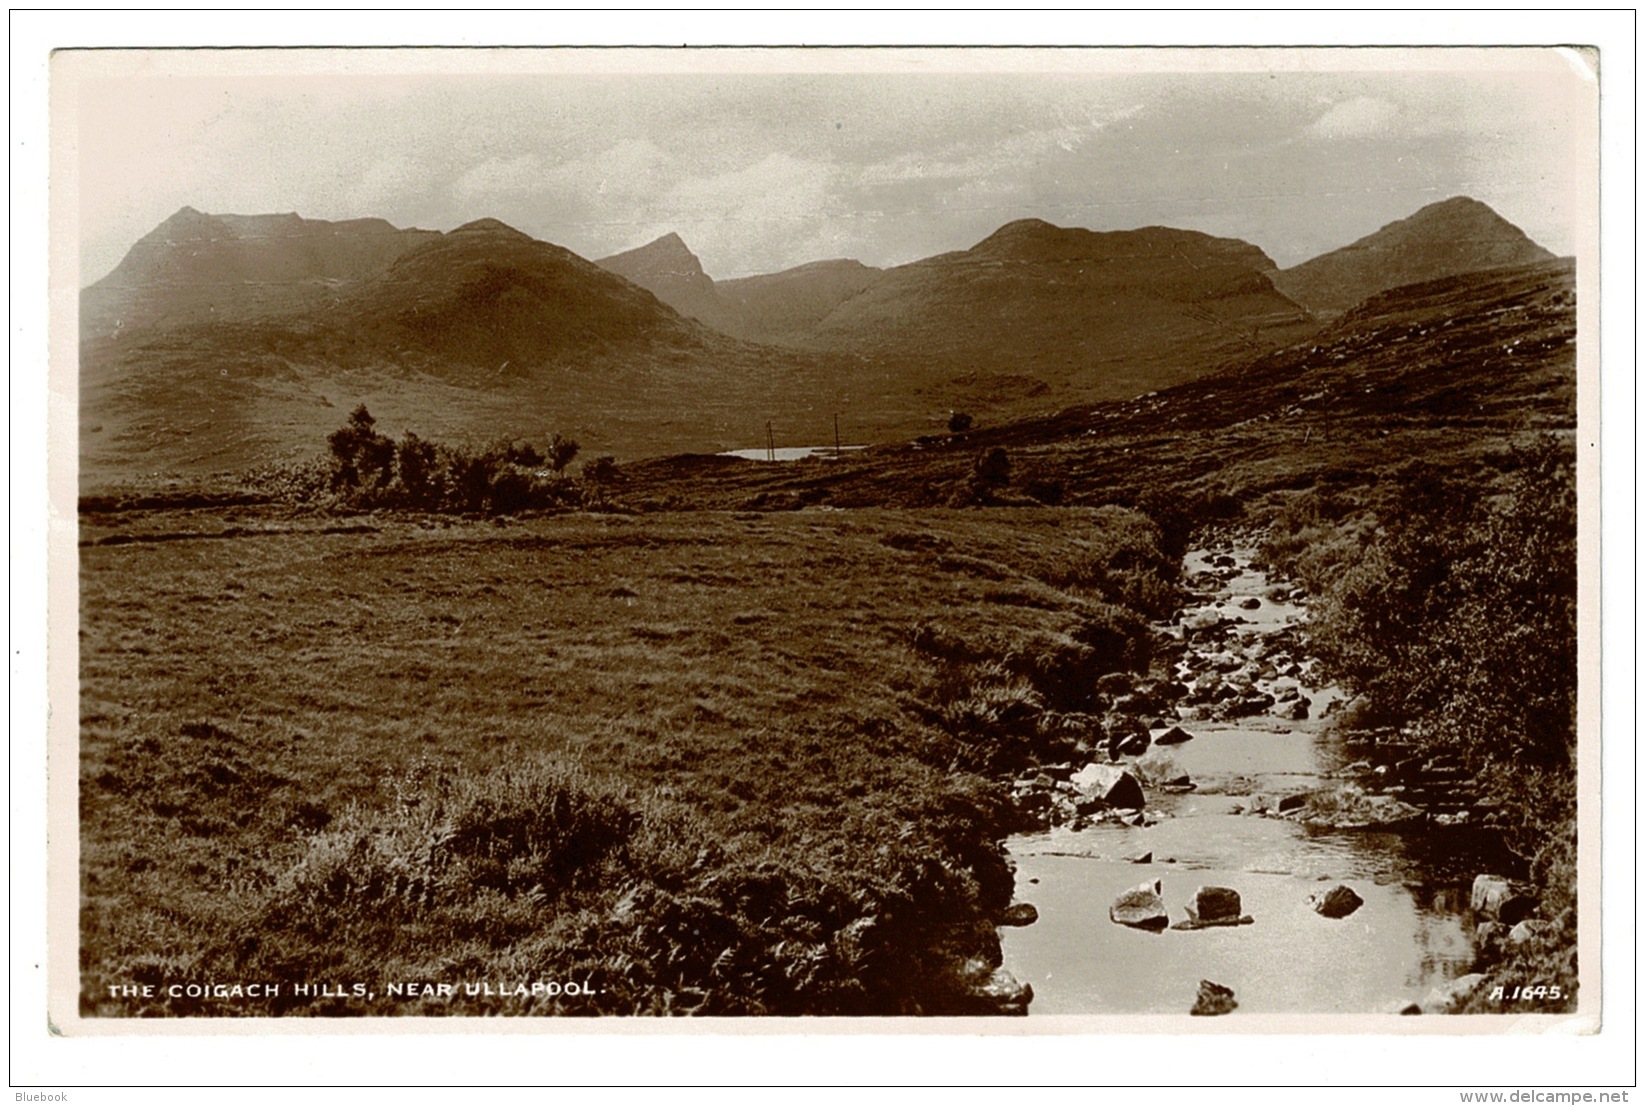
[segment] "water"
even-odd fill
[[[720,456],[730,456],[759,461],[773,460],[781,462],[809,459],[813,457],[832,458],[835,454],[837,448],[840,453],[844,453],[867,448],[861,445],[847,445],[836,447],[832,445],[792,447],[779,447],[769,451],[763,447],[725,451]]]
[[[1307,720],[1291,722],[1264,715],[1237,723],[1183,722],[1196,739],[1160,750],[1197,784],[1196,791],[1177,796],[1149,789],[1149,810],[1158,824],[1139,828],[1105,822],[1076,831],[1065,828],[1012,838],[1007,847],[1017,867],[1017,897],[1038,907],[1036,924],[1002,930],[1005,968],[1034,987],[1033,1014],[1187,1013],[1202,978],[1234,988],[1241,1013],[1387,1013],[1470,970],[1473,954],[1466,890],[1473,875],[1489,866],[1455,841],[1385,833],[1319,831],[1290,820],[1240,813],[1256,794],[1277,798],[1331,785],[1331,774],[1357,758],[1339,742],[1320,734],[1320,716],[1337,692],[1308,685],[1307,673],[1298,682],[1313,704]],[[1237,889],[1253,925],[1155,933],[1116,925],[1108,918],[1108,906],[1125,889],[1158,879],[1173,922],[1186,918],[1186,905],[1201,884]],[[1247,619],[1234,646],[1197,647],[1188,668],[1205,668],[1207,654],[1259,653],[1257,637],[1294,626],[1306,616],[1301,605],[1279,597],[1247,610],[1239,601],[1271,593],[1270,582],[1243,556],[1200,610]],[[1314,912],[1307,898],[1337,882],[1348,883],[1365,903],[1346,919],[1328,919]],[[1198,551],[1184,562],[1190,576],[1211,567]],[[1122,858],[1152,850],[1154,863],[1135,865]]]

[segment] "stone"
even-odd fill
[[[1139,756],[1147,752],[1150,746],[1150,738],[1145,729],[1122,736],[1112,750],[1122,756]]]
[[[1512,926],[1507,935],[1506,942],[1512,946],[1522,945],[1535,940],[1544,934],[1550,932],[1553,928],[1551,923],[1540,919],[1525,919]]]
[[[1153,852],[1150,850],[1136,853],[1123,857],[1126,862],[1134,864],[1150,864],[1153,860]]]
[[[1154,739],[1154,744],[1164,746],[1183,743],[1193,739],[1193,735],[1177,726],[1173,727],[1158,737]]]
[[[1304,792],[1281,797],[1277,803],[1276,810],[1281,813],[1286,813],[1303,808],[1307,803],[1308,793]]]
[[[1238,892],[1231,888],[1216,886],[1201,886],[1196,891],[1193,899],[1188,906],[1189,914],[1203,923],[1224,918],[1237,918],[1241,912],[1241,898]]]
[[[1170,922],[1162,896],[1162,883],[1158,880],[1141,884],[1122,893],[1110,907],[1110,919],[1115,923],[1131,927],[1157,931],[1164,930]]]
[[[1499,921],[1510,927],[1524,920],[1535,911],[1537,904],[1535,899],[1516,891],[1505,877],[1489,874],[1480,874],[1475,880],[1470,893],[1470,907],[1474,913],[1488,919]]]
[[[1244,599],[1239,602],[1239,608],[1247,610],[1256,610],[1261,608],[1262,602],[1259,598],[1252,596]]]
[[[1426,822],[1426,816],[1420,809],[1393,796],[1371,794],[1354,784],[1343,784],[1334,789],[1312,792],[1307,804],[1299,814],[1299,819],[1309,825],[1337,829],[1387,829]]]
[[[1093,762],[1074,775],[1070,781],[1085,798],[1099,798],[1112,807],[1125,808],[1140,808],[1146,805],[1146,799],[1141,785],[1131,772],[1118,766],[1102,764]]]
[[[1030,925],[1037,921],[1039,916],[1037,909],[1032,903],[1020,902],[1013,904],[1006,909],[999,921],[999,925],[1017,927]]]
[[[1033,996],[1033,990],[1030,984],[1017,980],[1013,974],[1002,967],[994,970],[978,988],[978,994],[996,1007],[999,1013],[1014,1016],[1026,1015]]]
[[[1344,884],[1339,883],[1329,888],[1315,893],[1309,896],[1309,905],[1318,913],[1327,918],[1338,919],[1351,915],[1363,904],[1363,899],[1351,888]]]
[[[1234,1010],[1238,1005],[1232,989],[1208,980],[1200,980],[1195,1002],[1189,1012],[1191,1016],[1215,1016],[1227,1014]]]

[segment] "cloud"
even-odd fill
[[[1400,113],[1398,108],[1389,101],[1372,97],[1360,96],[1334,105],[1305,129],[1305,134],[1309,137],[1328,140],[1363,137],[1386,132]]]
[[[491,158],[464,172],[455,182],[454,192],[463,201],[472,201],[533,190],[540,188],[547,166],[542,158],[535,155],[527,154],[508,158]]]

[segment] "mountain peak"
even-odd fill
[[[1371,295],[1393,288],[1471,272],[1551,260],[1554,256],[1484,202],[1465,196],[1456,196],[1424,206],[1406,218],[1391,222],[1350,244],[1283,271],[1277,281],[1282,291],[1307,307],[1326,315],[1336,315]]]
[[[526,234],[495,218],[485,217],[464,224],[454,229],[451,234],[488,233],[505,234],[522,238],[530,238]]]
[[[692,278],[705,277],[701,262],[677,233],[671,231],[642,246],[601,259],[595,263],[632,281],[640,277],[660,277],[667,276]]]

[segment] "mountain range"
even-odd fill
[[[291,215],[210,215],[185,207],[137,242],[115,270],[80,294],[82,482],[113,481],[139,473],[217,471],[314,454],[353,404],[366,401],[387,430],[472,438],[573,433],[592,450],[628,456],[745,446],[761,439],[767,418],[790,444],[824,440],[836,412],[855,440],[903,439],[938,428],[957,407],[994,422],[1162,388],[1298,343],[1353,305],[1388,288],[1460,273],[1539,262],[1552,256],[1485,205],[1461,197],[1432,205],[1343,248],[1283,271],[1253,244],[1163,226],[1102,233],[1029,219],[1007,224],[974,246],[884,270],[847,260],[821,261],[776,273],[715,282],[677,234],[595,262],[486,218],[445,233],[395,227],[379,218],[328,222]]]

